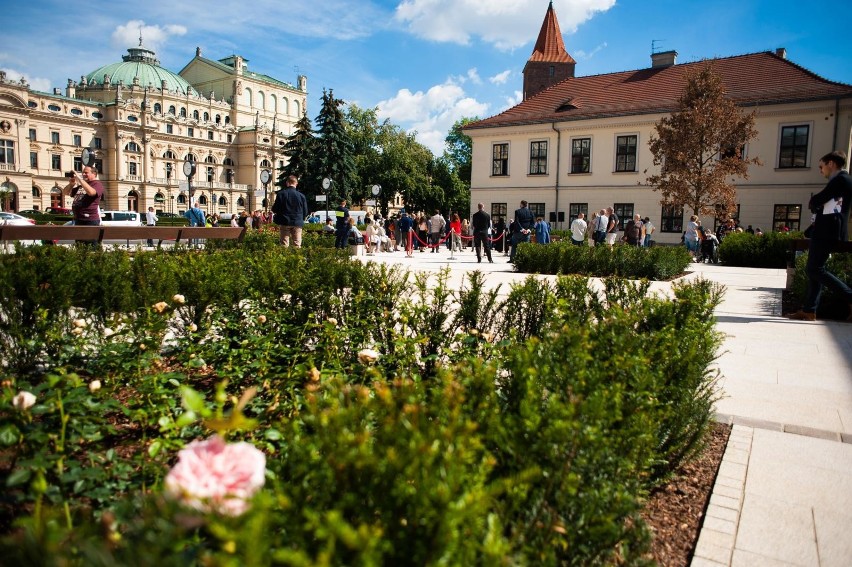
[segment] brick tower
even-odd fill
[[[537,40],[532,54],[525,66],[523,72],[524,77],[523,94],[525,100],[545,89],[565,79],[574,77],[576,62],[566,51],[556,15],[551,1],[548,8]]]

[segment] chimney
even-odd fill
[[[786,59],[787,57],[787,53],[786,48],[780,47],[775,50],[775,52],[776,56],[781,57],[779,58]]]
[[[75,96],[76,90],[74,82],[69,78],[67,81],[66,93],[66,97],[70,98],[74,98]]]
[[[652,68],[665,67],[671,66],[676,64],[677,51],[672,50],[663,52],[653,53],[651,55]]]

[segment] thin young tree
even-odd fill
[[[690,207],[696,215],[724,215],[736,210],[736,188],[732,178],[748,179],[748,165],[761,165],[759,158],[748,158],[742,154],[746,144],[757,136],[754,112],[745,113],[728,97],[722,79],[710,63],[685,74],[686,86],[679,100],[679,108],[669,116],[662,118],[656,126],[649,143],[654,159],[654,165],[661,166],[660,173],[647,177],[647,182],[662,194],[661,203],[665,206]]]

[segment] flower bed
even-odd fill
[[[673,300],[647,295],[647,284],[609,278],[599,293],[582,277],[565,277],[550,285],[531,278],[502,295],[484,288],[483,274],[473,273],[458,291],[419,275],[353,262],[331,251],[293,251],[251,243],[244,249],[126,254],[41,248],[2,259],[0,327],[4,382],[0,407],[1,473],[5,486],[3,555],[10,563],[61,561],[121,563],[348,564],[604,563],[641,561],[649,536],[639,515],[646,493],[699,451],[710,421],[715,375],[710,369],[720,343],[711,318],[722,292],[708,281],[674,285]]]

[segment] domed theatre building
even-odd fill
[[[236,213],[264,208],[264,197],[276,189],[271,185],[264,189],[260,181],[261,170],[284,166],[283,146],[306,109],[307,77],[298,75],[296,86],[248,69],[248,60],[236,54],[215,61],[202,56],[200,47],[191,61],[178,74],[162,67],[154,52],[144,47],[140,38],[139,46],[130,48],[121,61],[99,67],[49,94],[32,90],[24,79],[16,80],[0,71],[0,205],[10,211],[70,206],[70,198],[61,195],[67,170],[82,170],[81,154],[84,147],[94,151],[105,191],[104,209],[144,211],[151,205],[159,213],[184,213],[194,198],[206,213]],[[184,162],[194,162],[195,172],[190,182],[184,174]]]

